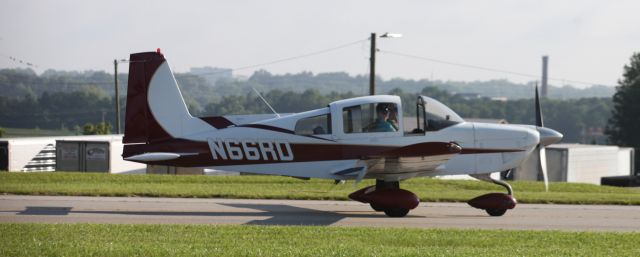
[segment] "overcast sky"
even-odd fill
[[[386,79],[397,77],[413,79],[426,78],[469,81],[505,78],[517,82],[536,80],[528,77],[460,67],[390,54],[394,52],[450,62],[537,75],[541,73],[541,55],[550,55],[550,77],[611,85],[615,85],[633,52],[640,52],[640,1],[537,0],[525,1],[454,1],[371,1],[324,0],[320,1],[286,0],[176,1],[86,1],[58,1],[2,0],[0,4],[0,68],[25,66],[8,58],[12,56],[38,65],[38,73],[46,69],[71,70],[103,70],[112,72],[114,59],[128,58],[128,53],[161,49],[175,71],[184,72],[191,67],[206,66],[238,68],[306,54],[358,41],[352,45],[322,54],[250,69],[235,70],[234,74],[249,75],[256,69],[264,69],[277,74],[305,71],[320,72],[346,71],[352,74],[368,74],[369,34],[389,32],[404,34],[402,38],[378,39],[379,52],[376,73]],[[562,84],[561,80],[550,84]]]

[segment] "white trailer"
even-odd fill
[[[123,147],[122,142],[123,135],[92,135],[88,136],[68,136],[50,137],[6,138],[0,139],[0,170],[4,170],[16,172],[55,171],[59,161],[65,158],[70,158],[74,155],[69,151],[65,151],[67,155],[63,158],[61,150],[56,148],[57,142],[75,142],[79,145],[85,142],[84,145],[88,143],[89,148],[75,154],[79,158],[83,158],[89,161],[90,170],[101,165],[108,168],[106,170],[101,167],[100,171],[115,173],[144,173],[146,165],[128,161],[124,161],[121,156]],[[63,169],[67,171],[81,171],[80,166],[75,169]],[[99,148],[105,149],[105,152],[101,152]]]
[[[616,146],[606,145],[564,144],[557,144],[546,147],[547,166],[549,181],[562,182],[574,182],[583,183],[600,184],[602,177],[631,175],[633,171],[634,154],[632,148],[623,148]],[[534,153],[519,167],[515,169],[513,179],[518,180],[536,180],[540,181],[542,178],[538,171],[538,156]]]
[[[36,137],[32,138],[6,138],[0,139],[0,170],[17,172],[40,171],[53,171],[55,168],[55,138],[51,137]]]

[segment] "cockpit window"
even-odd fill
[[[301,119],[296,123],[295,130],[295,134],[300,135],[320,135],[331,134],[331,126],[330,121],[331,123],[330,114],[315,116]]]
[[[460,123],[465,121],[461,117],[452,110],[445,105],[434,99],[423,96],[419,96],[418,103],[419,107],[422,103],[423,108],[417,108],[425,111],[418,115],[423,115],[424,123],[418,124],[419,128],[426,128],[425,131],[435,131]],[[417,120],[420,123],[420,119]]]
[[[365,104],[352,106],[344,108],[342,113],[343,115],[343,123],[344,133],[348,134],[353,133],[363,133],[386,132],[394,132],[398,131],[398,106],[394,103],[379,103],[375,104]]]

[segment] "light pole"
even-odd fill
[[[121,134],[121,132],[120,127],[121,129],[120,120],[121,120],[120,115],[119,91],[118,82],[118,63],[128,63],[128,60],[124,59],[119,60],[115,59],[114,58],[113,64],[114,62],[114,76],[115,96],[115,104],[116,124],[116,130],[117,134]]]
[[[370,39],[371,43],[370,52],[370,68],[369,89],[370,95],[375,95],[375,65],[376,53],[378,49],[376,47],[376,37],[377,39],[376,33],[371,33]],[[384,33],[384,34],[379,37],[382,38],[398,38],[402,37],[402,34],[392,33]]]

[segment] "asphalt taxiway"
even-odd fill
[[[490,217],[482,210],[475,209],[464,203],[422,203],[405,218],[390,218],[379,212],[375,212],[367,205],[351,201],[256,200],[230,199],[154,198],[132,197],[85,197],[0,195],[0,222],[28,223],[103,223],[126,224],[245,224],[268,225],[298,225],[386,227],[495,229],[593,231],[633,231],[640,232],[640,206],[578,205],[521,204],[501,217]]]

